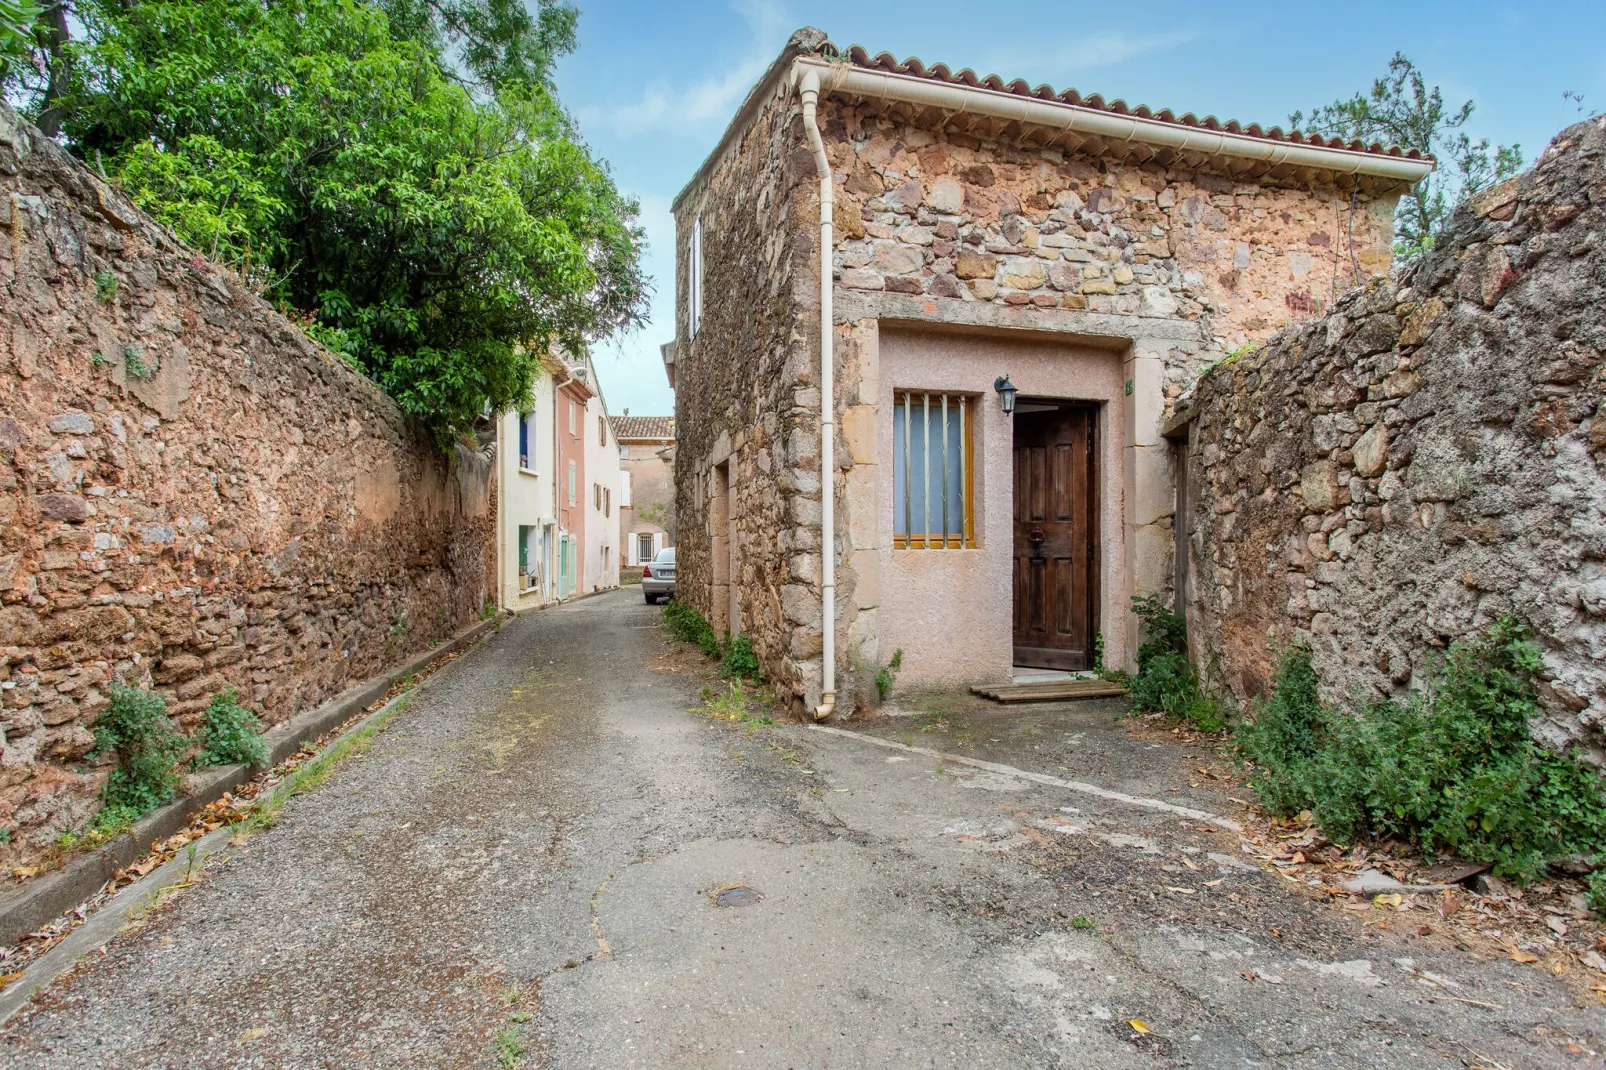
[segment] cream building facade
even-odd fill
[[[499,606],[515,613],[535,609],[581,595],[619,586],[619,555],[614,517],[619,485],[619,446],[608,424],[606,405],[588,356],[573,361],[555,353],[544,358],[525,411],[504,412],[496,421],[497,523],[497,586]]]

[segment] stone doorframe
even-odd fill
[[[1172,451],[1163,435],[1168,368],[1174,380],[1189,375],[1207,351],[1207,341],[1198,322],[939,299],[913,295],[838,289],[835,295],[837,378],[844,466],[838,471],[840,572],[836,623],[840,670],[861,693],[869,682],[855,679],[884,661],[878,646],[879,563],[876,526],[879,485],[874,471],[876,407],[880,387],[879,338],[882,325],[907,329],[952,329],[968,333],[1069,343],[1121,354],[1124,381],[1122,471],[1126,572],[1134,595],[1166,592],[1172,583],[1175,495]],[[1106,657],[1134,670],[1138,624],[1129,614],[1122,650],[1106,650]],[[818,662],[805,668],[804,687],[813,703],[821,682]]]

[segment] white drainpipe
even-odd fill
[[[802,67],[798,84],[801,94],[804,124],[820,178],[820,289],[821,483],[823,576],[822,593],[823,688],[821,705],[814,710],[816,721],[831,718],[836,704],[835,610],[834,463],[834,365],[832,309],[833,284],[833,179],[817,123],[816,110],[820,89],[819,71],[812,66]]]

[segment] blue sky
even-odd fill
[[[1542,3],[1353,3],[1344,7],[1303,3],[1180,3],[1152,0],[1142,5],[952,2],[891,3],[787,2],[780,0],[580,0],[580,49],[559,67],[560,92],[592,148],[610,163],[620,187],[640,198],[650,246],[645,264],[657,287],[647,328],[596,346],[600,377],[612,413],[670,414],[674,403],[659,361],[658,345],[673,336],[673,259],[671,201],[717,141],[744,94],[798,26],[817,25],[835,41],[1004,76],[1225,119],[1285,125],[1288,114],[1367,88],[1396,50],[1404,51],[1451,102],[1476,101],[1472,133],[1503,143],[1519,142],[1529,163],[1556,131],[1579,116],[1562,91],[1582,92],[1585,112],[1606,110],[1606,1]]]

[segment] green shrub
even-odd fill
[[[203,717],[200,730],[200,752],[195,760],[197,768],[243,763],[252,766],[264,766],[268,757],[267,748],[261,737],[261,724],[256,715],[239,704],[237,693],[231,688],[214,696]]]
[[[705,655],[715,658],[722,656],[718,639],[706,618],[687,603],[672,599],[663,610],[664,622],[674,636],[679,640],[697,645]]]
[[[136,688],[112,684],[110,705],[93,724],[95,744],[88,757],[95,758],[115,752],[118,764],[111,773],[102,792],[103,810],[95,825],[130,822],[175,797],[179,786],[178,759],[187,747],[186,738],[175,729],[167,716],[165,699]]]
[[[1309,808],[1328,836],[1341,844],[1391,836],[1416,844],[1426,853],[1446,852],[1494,864],[1496,874],[1525,881],[1541,874],[1548,861],[1573,854],[1606,855],[1606,780],[1576,758],[1551,753],[1532,741],[1527,723],[1540,712],[1534,680],[1543,662],[1523,627],[1506,618],[1477,640],[1451,644],[1445,666],[1429,688],[1404,703],[1378,702],[1356,717],[1343,716],[1320,703],[1308,651],[1294,650],[1281,658],[1271,698],[1255,707],[1253,723],[1240,727],[1236,739],[1239,755],[1248,762],[1250,783],[1269,810],[1286,816]]]
[[[1187,654],[1185,621],[1162,602],[1157,595],[1133,599],[1133,611],[1140,619],[1143,637],[1137,655],[1137,671],[1127,678],[1126,685],[1134,706],[1140,710],[1165,713],[1171,720],[1188,722],[1201,731],[1214,732],[1226,727],[1218,699],[1204,691]]]
[[[1599,918],[1606,919],[1606,870],[1600,870],[1590,875],[1587,880],[1586,898],[1589,906]]]
[[[726,677],[742,678],[757,681],[760,676],[760,665],[750,639],[744,635],[738,635],[728,641],[720,669],[721,674]]]

